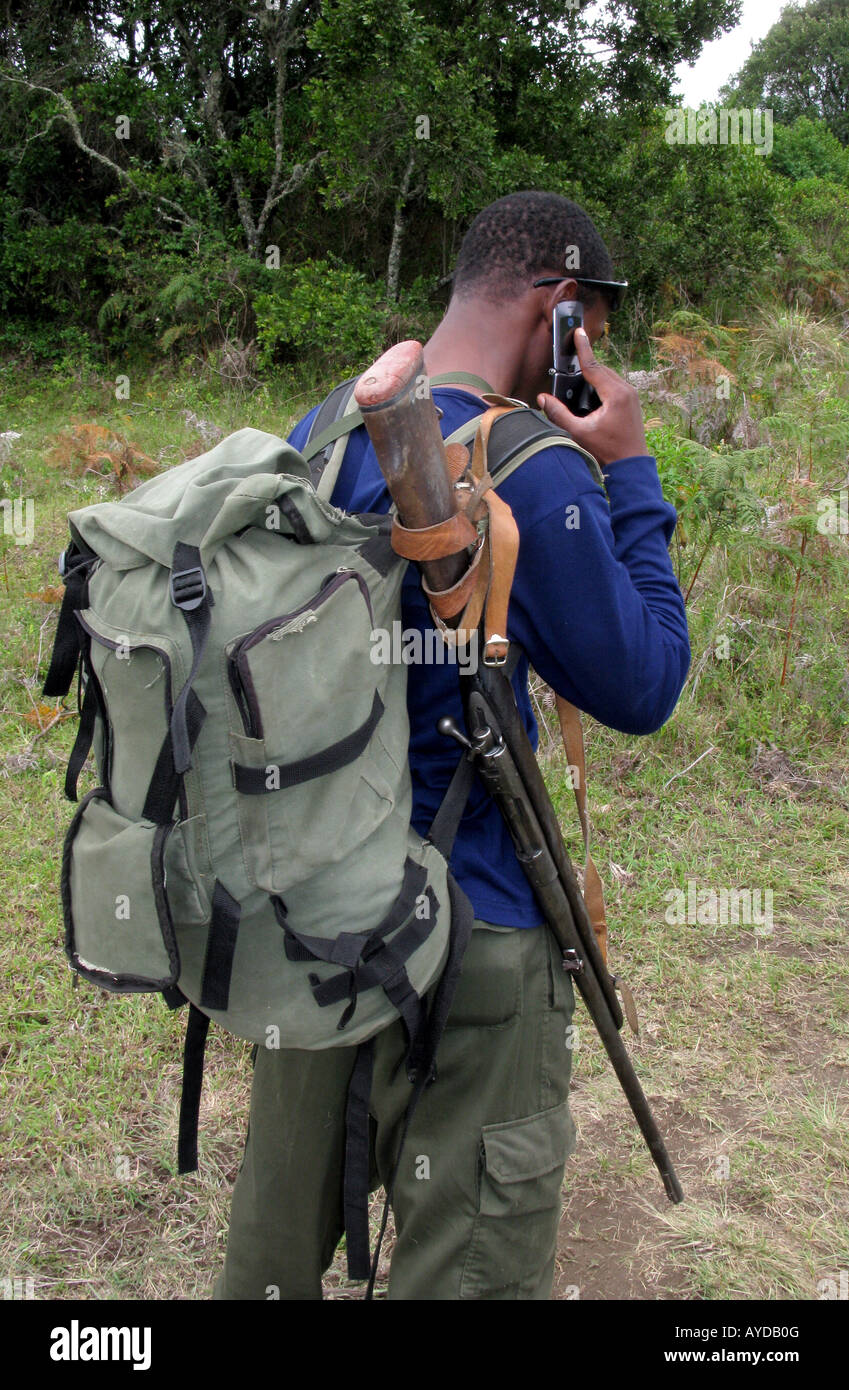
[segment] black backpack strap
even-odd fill
[[[321,403],[312,422],[305,447],[301,452],[306,461],[310,463],[313,486],[317,487],[322,473],[329,459],[333,444],[343,434],[352,430],[362,423],[362,417],[358,411],[345,419],[345,412],[359,377],[353,377],[338,385]]]
[[[369,1249],[368,1210],[369,1176],[369,1104],[372,1084],[374,1053],[374,1039],[369,1039],[358,1046],[346,1097],[344,1175],[343,1179],[344,1215],[348,1277],[353,1280],[369,1279],[371,1264]]]
[[[211,1019],[199,1008],[190,1002],[184,1045],[182,1083],[178,1133],[178,1171],[181,1175],[197,1170],[199,1115],[204,1069],[206,1041]],[[227,1010],[228,1005],[230,978],[241,911],[240,905],[216,879],[212,902],[211,918],[203,976],[201,997],[204,1008]],[[188,1001],[176,985],[164,991],[163,996],[169,1009],[177,1009]]]
[[[428,1011],[408,1050],[407,1073],[413,1089],[405,1112],[396,1155],[388,1182],[379,1233],[369,1272],[367,1217],[367,1166],[363,1190],[361,1152],[364,1131],[367,1139],[368,1091],[363,1105],[359,1094],[366,1080],[371,1086],[371,1059],[365,1057],[360,1065],[359,1050],[349,1091],[349,1114],[359,1126],[359,1133],[349,1131],[351,1147],[346,1147],[346,1158],[359,1165],[360,1189],[358,1193],[352,1190],[350,1203],[346,1184],[346,1230],[348,1234],[349,1278],[363,1278],[362,1268],[368,1271],[367,1301],[372,1297],[394,1188],[409,1128],[424,1091],[437,1077],[436,1059],[438,1047],[447,1022],[473,926],[474,912],[470,901],[449,871],[447,878],[451,919],[448,954]],[[473,763],[464,755],[453,776],[427,837],[447,860],[469,795],[474,775]],[[352,1228],[358,1273],[353,1273],[350,1257]],[[349,1213],[354,1223],[351,1229],[348,1225]]]
[[[178,1173],[183,1174],[196,1171],[198,1166],[198,1127],[206,1042],[210,1019],[191,1003],[189,1010],[183,1056],[183,1074],[179,1124],[178,1153]]]
[[[489,471],[496,483],[511,461],[527,446],[548,437],[552,445],[561,444],[569,445],[573,443],[569,432],[554,425],[539,411],[529,408],[525,410],[516,410],[498,417],[493,423],[487,447],[487,460]]]
[[[174,549],[170,582],[171,601],[182,613],[189,630],[193,657],[190,672],[174,704],[170,724],[174,770],[179,777],[190,768],[192,742],[189,729],[188,712],[189,696],[205,650],[211,623],[212,594],[208,589],[199,548],[178,542]]]
[[[96,678],[89,667],[84,696],[79,711],[79,721],[76,738],[71,752],[66,770],[64,792],[67,799],[73,802],[77,802],[77,790],[79,775],[86,761],[93,742],[96,716],[98,711],[105,720],[105,712]]]
[[[65,587],[50,664],[42,689],[43,695],[54,698],[66,696],[70,688],[80,655],[82,643],[81,630],[75,616],[77,611],[88,606],[88,584],[90,571],[98,557],[80,542],[74,540],[60,558],[60,568]]]
[[[451,1008],[464,957],[473,930],[474,912],[469,900],[449,872],[447,881],[452,918],[448,955],[432,1001],[423,1038],[418,1049],[414,1048],[408,1060],[408,1073],[413,1089],[405,1114],[397,1151],[389,1181],[365,1299],[371,1299],[377,1274],[380,1254],[395,1184],[409,1128],[423,1092],[436,1078],[436,1054]]]
[[[151,821],[157,824],[169,824],[174,817],[174,810],[180,791],[182,778],[175,770],[172,737],[170,727],[164,737],[151,779],[142,811],[142,819]],[[193,748],[206,715],[206,710],[194,691],[190,689],[186,704],[186,722],[190,753]]]
[[[495,420],[490,433],[487,450],[488,469],[496,485],[513,471],[511,464],[526,449],[540,450],[547,447],[565,446],[583,456],[595,481],[604,488],[603,474],[595,458],[574,440],[568,431],[555,425],[540,411],[527,407],[506,413]]]

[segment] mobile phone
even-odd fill
[[[553,319],[553,351],[554,365],[549,372],[554,378],[553,394],[569,408],[573,414],[581,416],[587,415],[600,406],[601,402],[596,392],[583,378],[574,340],[575,329],[583,324],[583,307],[580,301],[559,301],[555,307]]]

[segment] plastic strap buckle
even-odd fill
[[[192,611],[200,607],[207,595],[207,583],[202,567],[197,566],[189,569],[172,572],[170,580],[170,595],[172,603],[183,611]]]

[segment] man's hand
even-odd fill
[[[586,331],[580,327],[575,330],[575,346],[584,378],[596,391],[603,404],[587,416],[576,416],[561,402],[551,395],[543,394],[538,397],[538,403],[553,423],[568,430],[577,443],[590,452],[603,467],[620,459],[646,455],[647,447],[639,399],[637,390],[611,369],[596,360]]]

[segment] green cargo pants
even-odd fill
[[[513,930],[476,922],[438,1058],[438,1078],[424,1093],[407,1135],[393,1202],[397,1239],[391,1259],[389,1299],[548,1299],[552,1287],[564,1165],[576,1139],[568,1103],[573,987],[547,929]],[[222,1299],[321,1299],[321,1277],[331,1261],[343,1230],[342,1205],[345,1097],[356,1048],[271,1051],[257,1049],[247,1145],[234,1191],[226,1262],[213,1296]],[[400,1021],[380,1034],[376,1042],[371,1110],[373,1187],[391,1172],[410,1087],[403,1064],[404,1040]]]

